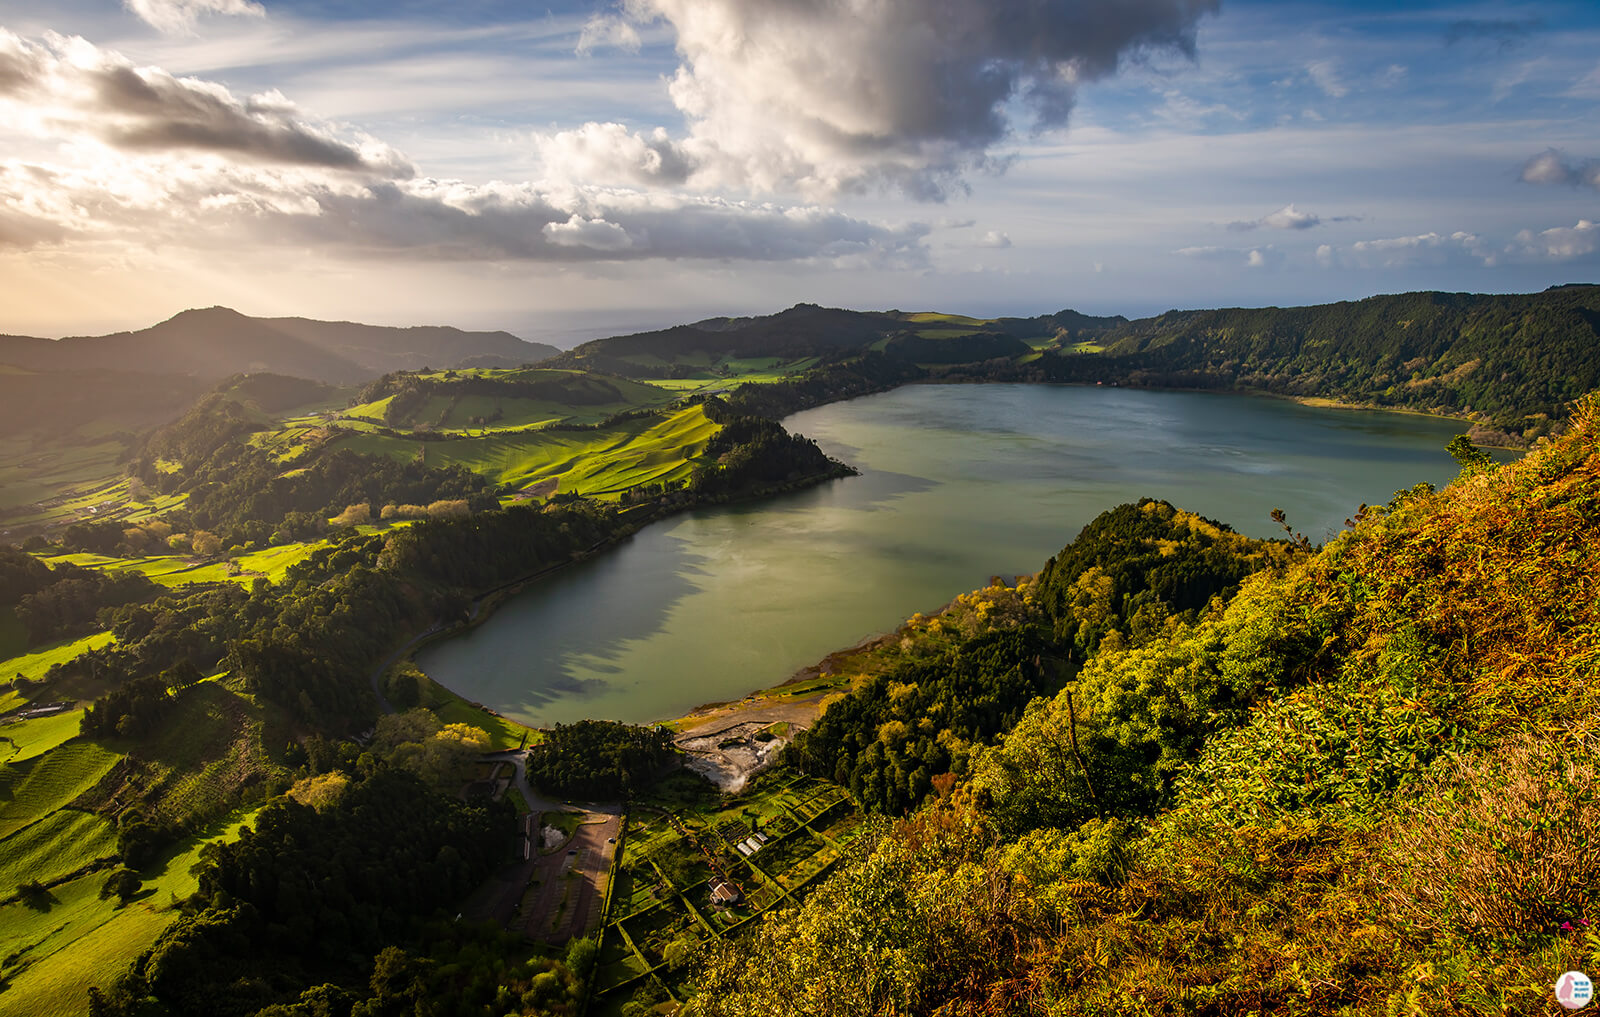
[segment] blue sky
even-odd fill
[[[1173,307],[1307,303],[1413,289],[1520,291],[1597,278],[1600,246],[1600,13],[1592,3],[1328,4],[1171,0],[958,0],[933,6],[922,0],[627,0],[622,4],[276,2],[272,0],[0,0],[0,283],[7,295],[0,332],[58,335],[142,326],[186,307],[222,303],[252,313],[502,328],[557,342],[717,314],[767,312],[803,300],[843,306],[1025,315],[1069,306],[1093,313],[1147,314]]]

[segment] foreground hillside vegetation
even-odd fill
[[[1010,630],[1087,656],[1055,694],[1036,698],[996,744],[973,750],[959,778],[935,776],[927,802],[891,826],[796,910],[709,958],[694,1004],[702,1014],[1546,1013],[1555,973],[1600,967],[1600,858],[1591,847],[1600,806],[1594,714],[1600,702],[1600,420],[1592,398],[1574,412],[1572,432],[1499,469],[1464,443],[1454,446],[1464,472],[1447,490],[1401,492],[1388,506],[1371,508],[1318,553],[1279,558],[1200,610],[1137,627],[1126,612],[1106,626],[1098,609],[1077,610],[1122,581],[1087,568],[1054,601],[1035,593]],[[941,704],[904,697],[916,706],[878,724],[874,747],[941,725]],[[1045,570],[1048,578],[1075,556],[1071,547]]]

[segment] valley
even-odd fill
[[[1182,800],[1174,777],[1264,701],[1256,684],[1199,728],[1139,716],[1110,677],[1089,724],[1088,804],[1057,788],[1044,806],[1004,762],[1033,736],[1040,705],[1102,659],[1139,660],[1220,621],[1247,574],[1282,577],[1433,500],[1454,476],[1516,475],[1515,457],[1448,443],[1462,431],[1568,463],[1589,417],[1563,386],[1583,386],[1592,349],[1557,384],[1516,358],[1582,340],[1595,287],[1524,298],[1403,298],[1439,317],[1403,354],[1431,355],[1399,386],[1387,360],[1321,361],[1317,316],[1257,318],[1257,347],[1235,349],[1240,323],[1192,316],[1139,321],[1062,313],[1021,320],[796,307],[763,319],[715,319],[512,362],[506,338],[433,330],[403,351],[393,330],[220,316],[173,319],[178,356],[209,328],[236,329],[247,358],[271,335],[320,346],[299,365],[315,378],[233,369],[207,388],[194,374],[120,379],[123,392],[68,428],[9,425],[0,521],[13,545],[1,562],[0,887],[7,931],[0,1012],[78,1013],[92,984],[117,1014],[146,992],[190,1013],[214,992],[241,1016],[327,983],[354,994],[372,953],[332,961],[315,948],[347,937],[377,952],[393,927],[420,953],[388,955],[439,992],[431,957],[508,958],[499,981],[563,993],[565,1012],[630,1013],[711,990],[815,913],[889,850],[884,816],[936,826],[984,787],[983,823],[1008,838],[1120,816],[1152,816]],[[514,786],[497,803],[459,796],[482,753],[526,748],[543,773],[609,788],[618,841],[533,878],[509,933],[436,925],[437,910],[498,878],[533,802]],[[305,871],[378,849],[357,802],[407,803],[419,836],[376,864],[397,881],[431,879],[438,892],[404,905],[346,886],[349,919],[294,884],[289,844]],[[586,776],[611,753],[568,758],[550,735],[593,720],[671,724],[692,765],[669,778],[616,727],[615,766]],[[269,945],[236,980],[173,981],[182,964],[259,925]],[[0,382],[51,377],[36,345],[13,344],[25,362]],[[1126,525],[1153,557],[1130,573],[1131,546],[1091,534]],[[1430,747],[1384,787],[1420,780],[1439,745]],[[1308,407],[1257,392],[1414,411]],[[1490,349],[1479,321],[1523,320]],[[747,853],[735,831],[774,833]],[[738,901],[701,900],[720,881]],[[440,846],[471,828],[473,850]],[[161,327],[135,341],[158,349]]]

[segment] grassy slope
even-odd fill
[[[114,636],[107,632],[94,634],[74,640],[69,640],[0,661],[0,680],[9,680],[19,675],[31,679],[39,678],[55,664],[67,662],[87,651],[105,646],[114,641]]]
[[[665,419],[644,418],[628,420],[601,431],[558,431],[538,430],[496,433],[477,440],[417,442],[375,434],[354,435],[341,445],[353,451],[408,461],[420,454],[429,466],[460,465],[487,477],[496,484],[522,487],[557,478],[562,492],[612,496],[633,485],[683,479],[691,472],[693,459],[718,428],[698,406],[686,408]]]
[[[66,806],[80,795],[92,788],[121,759],[120,755],[92,742],[74,740],[25,763],[6,766],[0,774],[0,838],[6,837]]]
[[[179,847],[171,856],[141,874],[146,880],[140,896],[124,908],[97,897],[105,875],[94,871],[51,889],[53,904],[43,912],[20,901],[0,907],[0,956],[8,958],[0,973],[10,984],[0,995],[0,1014],[75,1017],[85,1011],[89,985],[109,985],[177,916],[170,903],[194,893],[198,886],[190,870],[198,861],[202,847],[213,840],[237,840],[239,828],[254,819],[254,811],[241,811]]]
[[[77,736],[83,710],[70,710],[58,714],[27,720],[0,724],[0,739],[9,740],[0,743],[0,763],[17,764],[39,756]]]

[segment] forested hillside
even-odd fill
[[[1277,558],[1192,614],[1175,612],[1130,640],[1141,593],[1104,600],[1122,606],[1117,621],[1103,627],[1073,606],[1124,586],[1097,563],[1065,585],[1068,596],[1035,594],[1003,627],[1020,637],[1029,630],[1087,660],[1055,693],[1037,698],[993,746],[973,749],[963,776],[932,777],[933,798],[887,829],[798,908],[709,960],[695,1002],[701,1014],[1547,1013],[1554,973],[1600,967],[1600,772],[1596,765],[1596,705],[1600,705],[1600,408],[1592,397],[1574,413],[1572,432],[1501,468],[1459,442],[1462,476],[1446,489],[1399,492],[1316,553]],[[942,703],[922,702],[879,728],[889,741],[943,723]],[[1060,590],[1081,550],[1059,554],[1040,583]],[[1182,589],[1147,568],[1150,589]]]
[[[1574,284],[1535,294],[1491,295],[1426,292],[1373,297],[1358,301],[1306,307],[1177,311],[1131,322],[1104,334],[1098,370],[1109,370],[1136,384],[1245,388],[1476,417],[1516,439],[1547,433],[1570,401],[1600,386],[1600,287]]]

